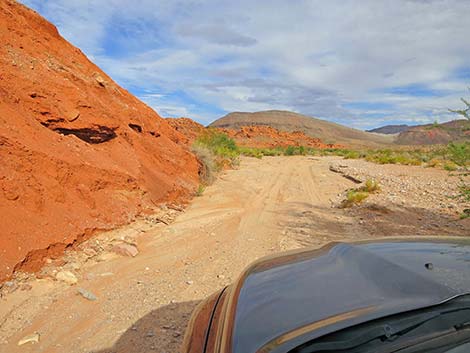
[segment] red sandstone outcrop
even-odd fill
[[[130,221],[138,214],[162,202],[184,201],[197,185],[198,167],[195,157],[183,146],[188,140],[151,109],[118,85],[94,64],[78,49],[62,38],[55,27],[35,12],[14,1],[0,0],[0,122],[0,280],[8,278],[16,267],[25,270],[37,270],[46,257],[58,256],[65,248],[88,237],[97,230],[111,228]]]

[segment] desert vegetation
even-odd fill
[[[470,120],[470,102],[464,98],[461,98],[462,103],[463,102],[466,107],[466,108],[459,110],[454,110],[450,109],[450,111],[459,115],[469,120]],[[470,91],[470,88],[469,89]]]
[[[462,181],[461,185],[459,187],[459,192],[460,190],[459,197],[462,199],[466,202],[470,203],[470,184],[466,184]],[[464,209],[462,214],[461,215],[461,219],[470,218],[470,208],[465,208],[467,209]]]
[[[261,148],[242,146],[238,146],[234,140],[224,133],[214,129],[206,129],[193,143],[192,150],[204,164],[206,169],[204,182],[209,185],[212,181],[215,173],[225,168],[236,166],[239,162],[239,155],[257,158],[276,156],[295,156],[299,155],[320,156],[338,156],[348,159],[361,159],[378,164],[388,164],[411,165],[440,168],[450,171],[454,171],[459,169],[466,170],[470,167],[470,142],[454,142],[444,145],[410,148],[412,147],[402,147],[379,149],[366,149],[330,148],[321,149],[305,146],[280,146],[269,148]]]
[[[346,194],[346,198],[341,202],[341,207],[345,208],[350,207],[356,204],[360,204],[362,202],[372,193],[377,193],[380,191],[380,187],[379,183],[375,180],[371,179],[367,179],[362,187],[356,188],[348,190]]]
[[[197,137],[191,148],[192,152],[196,155],[202,166],[200,176],[201,184],[195,194],[200,195],[203,193],[205,186],[212,184],[217,173],[226,168],[230,168],[238,165],[240,151],[234,140],[228,137],[227,135],[212,129],[207,129]]]
[[[373,149],[364,150],[342,149],[318,149],[301,146],[296,146],[269,148],[251,148],[245,147],[238,149],[242,155],[259,158],[266,156],[276,156],[283,155],[287,156],[298,155],[327,156],[340,156],[346,159],[364,159],[370,162],[381,164],[422,165],[428,167],[439,167],[451,171],[459,169],[466,169],[470,167],[470,142],[463,142],[459,143],[455,142],[444,146],[437,146],[417,148]]]

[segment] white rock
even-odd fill
[[[78,281],[77,277],[71,272],[70,271],[62,270],[57,273],[55,277],[56,277],[57,280],[62,281],[71,285],[73,285],[77,283]]]
[[[24,337],[20,340],[18,342],[18,346],[25,345],[23,344],[30,343],[38,343],[40,338],[40,337],[39,333],[35,332],[35,333],[28,335]]]

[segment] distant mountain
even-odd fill
[[[287,111],[272,110],[252,113],[240,112],[231,113],[217,120],[210,124],[211,127],[227,128],[232,129],[240,129],[246,126],[270,126],[281,131],[285,131],[289,132],[298,131],[302,132],[311,137],[321,139],[324,143],[331,144],[340,144],[353,147],[376,147],[393,142],[393,137],[384,135],[371,133],[351,128],[338,124],[303,115]]]
[[[431,124],[415,126],[411,127],[407,130],[402,132],[397,136],[396,141],[397,144],[408,145],[421,145],[442,144],[446,144],[451,142],[470,141],[470,121],[461,119],[463,120],[455,120],[440,124]]]
[[[404,124],[400,124],[402,125],[388,125],[377,128],[372,129],[370,130],[366,130],[367,132],[385,134],[395,134],[400,133],[404,131],[406,131],[412,127],[412,126]]]

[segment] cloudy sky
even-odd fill
[[[470,84],[470,0],[238,0],[20,0],[54,23],[65,38],[80,48],[96,63],[119,83],[157,110],[163,116],[187,116],[206,124],[230,111],[255,111],[271,109],[289,110],[361,128],[369,128],[391,123],[418,123],[449,120],[453,118],[446,108],[460,108],[459,97],[468,95],[466,89]]]

